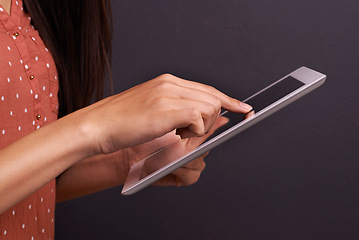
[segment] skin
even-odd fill
[[[98,155],[89,159],[84,160],[74,165],[59,177],[57,181],[57,201],[62,201],[73,198],[82,196],[108,188],[123,185],[129,171],[130,166],[152,153],[155,149],[159,149],[175,139],[178,140],[178,136],[172,132],[153,141],[131,148],[127,148],[108,155]],[[170,185],[184,186],[192,184],[197,181],[205,167],[204,157],[208,154],[205,154],[182,167],[171,174],[163,178],[154,184],[158,186],[172,186]],[[227,119],[221,117],[215,124],[209,133],[202,137],[194,138],[188,138],[181,142],[181,146],[185,149],[191,149],[197,146],[219,126],[227,122]]]
[[[134,144],[134,147],[128,147],[110,154],[106,154],[96,155],[90,158],[77,163],[59,177],[57,183],[57,201],[62,201],[81,196],[105,189],[123,184],[128,174],[129,167],[137,161],[152,153],[153,149],[158,149],[166,145],[173,139],[178,137],[173,130],[176,129],[181,134],[183,138],[191,136],[202,136],[198,137],[188,138],[188,141],[182,141],[185,146],[184,151],[195,148],[209,136],[219,127],[226,123],[228,120],[222,117],[218,118],[218,114],[222,106],[234,112],[246,113],[251,107],[225,95],[211,87],[201,84],[184,80],[171,75],[166,74],[133,88],[112,98],[119,98],[124,101],[123,107],[131,110],[120,109],[119,114],[127,118],[127,120],[133,124],[133,129],[124,128],[128,131],[122,134],[126,136],[137,136],[132,133],[137,131],[134,119],[143,120],[154,117],[157,119],[150,119],[138,124],[144,126],[143,130],[155,129],[154,126],[146,126],[149,123],[159,123],[158,127],[164,133],[160,137],[143,140],[144,133],[138,134],[139,138],[141,144]],[[174,185],[180,186],[189,185],[195,183],[198,179],[205,166],[204,160],[205,154],[184,166],[168,176],[155,183],[155,185],[167,186]],[[208,120],[207,129],[202,132],[194,133],[190,124],[186,122],[189,118],[187,117],[186,112],[197,111],[201,103],[213,115],[206,113]],[[173,119],[178,120],[178,115],[182,115],[182,118],[185,123],[185,128],[180,128],[171,126],[167,128],[162,119]],[[204,127],[206,125],[201,114],[199,124]],[[130,117],[129,112],[136,108],[138,110],[133,113],[137,115]],[[177,103],[170,106],[168,98]],[[193,107],[188,104],[194,97]],[[142,106],[144,109],[138,109],[137,104]],[[147,111],[151,115],[147,118],[146,115]],[[163,108],[164,114],[159,110]],[[131,102],[132,104],[127,104],[124,102]],[[108,98],[103,101],[110,101]],[[178,113],[172,110],[177,109]],[[129,115],[122,115],[123,112]],[[168,114],[168,117],[162,117]],[[181,107],[185,109],[178,109]]]
[[[222,107],[231,111],[241,113],[248,113],[249,107],[209,86],[181,79],[168,74],[166,74],[146,82],[117,95],[105,99],[66,116],[28,135],[5,148],[0,151],[0,212],[4,211],[33,193],[68,169],[60,178],[58,182],[58,200],[64,200],[122,184],[127,173],[130,161],[135,156],[148,154],[143,144],[164,144],[161,140],[167,134],[175,131],[183,138],[200,136],[201,139],[189,140],[186,146],[191,147],[198,144],[211,133],[212,126],[215,122],[215,128],[222,124],[222,118],[218,118],[218,113]],[[173,173],[174,177],[158,182],[159,185],[187,185],[196,181],[204,167],[203,156]]]
[[[0,0],[0,4],[6,12],[10,15],[11,4],[11,0]]]
[[[134,87],[124,92],[104,99],[94,104],[66,116],[32,133],[10,145],[0,150],[0,214],[36,191],[53,179],[57,177],[57,202],[81,196],[123,184],[130,166],[147,155],[154,149],[164,146],[170,141],[180,138],[184,139],[179,149],[186,151],[197,146],[207,138],[216,129],[227,121],[224,117],[218,117],[221,108],[240,113],[247,113],[251,107],[225,95],[212,87],[178,78],[169,74],[164,74],[154,79]],[[197,181],[205,166],[203,155],[164,178],[158,181],[155,185],[167,186],[174,185],[180,186],[192,184]],[[0,3],[6,11],[10,12],[10,0],[0,0]]]

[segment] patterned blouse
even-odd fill
[[[31,19],[23,10],[22,0],[12,0],[10,15],[0,5],[0,150],[26,135],[52,122],[57,120],[58,106],[58,101],[57,97],[58,87],[57,71],[52,56],[40,38],[39,34],[30,23]],[[6,211],[0,215],[0,239],[26,239],[30,240],[43,239],[54,239],[55,183],[54,179],[42,188]]]

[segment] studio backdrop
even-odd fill
[[[212,151],[206,159],[207,166],[198,182],[190,187],[150,187],[132,196],[127,197],[121,196],[121,186],[88,196],[58,204],[56,210],[56,240],[101,239],[171,239],[175,240],[192,239],[271,239],[309,240],[314,239],[359,239],[359,163],[358,159],[359,129],[359,4],[357,0],[308,0],[294,1],[280,0],[260,1],[238,0],[169,0],[139,1],[113,0],[112,5],[114,24],[113,55],[112,63],[115,94],[165,73],[170,73],[183,78],[211,85],[233,97],[242,100],[299,67],[307,66],[328,75],[326,83],[320,88],[249,129]]]

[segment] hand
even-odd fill
[[[120,162],[122,171],[118,175],[124,180],[128,173],[131,166],[151,154],[155,151],[169,145],[166,149],[158,154],[156,154],[155,161],[150,161],[146,160],[145,171],[151,172],[166,164],[191,151],[201,144],[203,142],[217,129],[229,120],[223,117],[219,117],[215,122],[209,133],[205,134],[204,136],[181,139],[174,131],[152,141],[135,147],[122,150]],[[196,182],[199,178],[202,171],[204,170],[205,166],[204,157],[209,154],[206,153],[163,178],[156,182],[154,185],[163,186],[169,186],[173,185],[182,186],[190,185]]]
[[[143,143],[151,141],[175,130],[177,134],[183,138],[187,138],[197,136],[202,136],[208,133],[217,118],[219,111],[223,108],[233,112],[244,113],[248,112],[251,107],[235,99],[229,97],[212,87],[178,78],[168,74],[164,74],[152,80],[139,85],[117,95],[107,98],[77,112],[76,113],[80,121],[85,122],[82,127],[87,135],[94,154],[109,153],[122,149],[139,145]]]

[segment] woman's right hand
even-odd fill
[[[125,148],[135,146],[150,141],[174,130],[183,138],[187,138],[197,136],[202,136],[210,130],[222,108],[226,109],[233,112],[246,113],[251,110],[251,107],[235,99],[231,98],[210,86],[190,81],[184,80],[169,74],[164,74],[154,79],[134,87],[117,95],[109,97],[74,113],[83,124],[83,129],[87,135],[94,154],[109,153]]]

